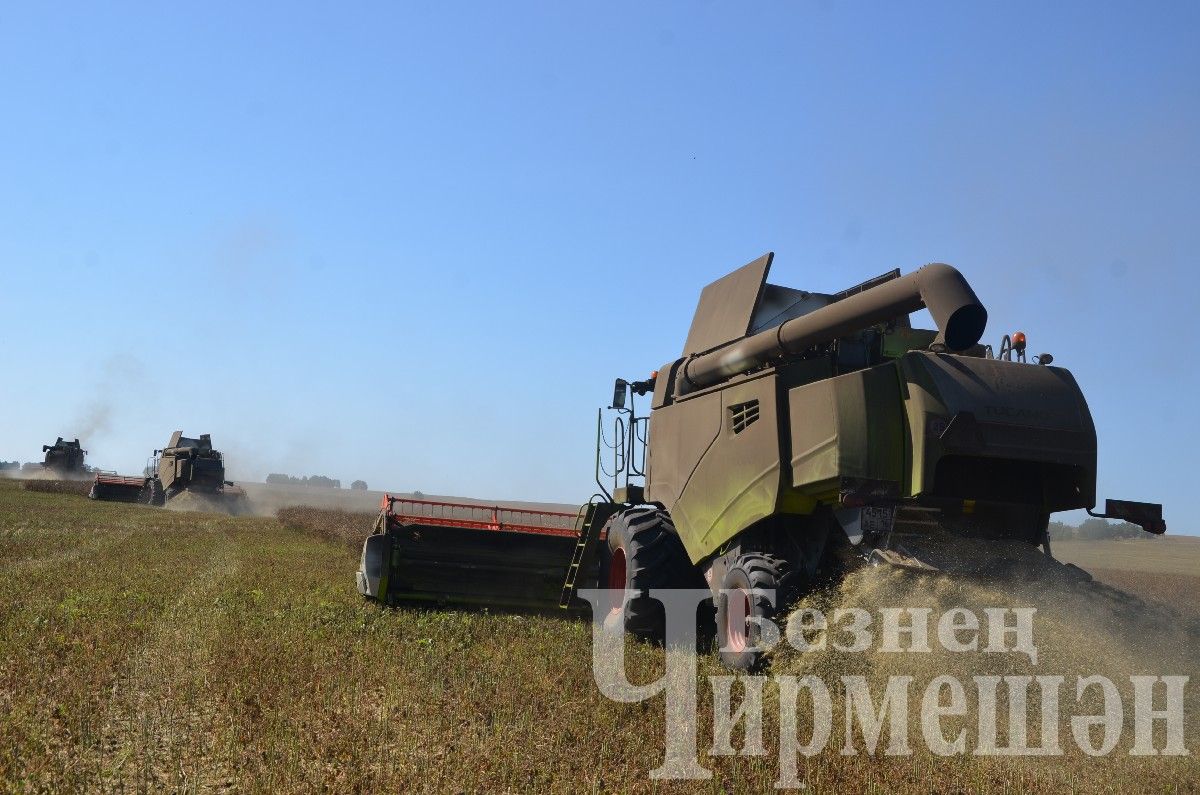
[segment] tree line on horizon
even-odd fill
[[[1049,533],[1051,541],[1060,540],[1095,540],[1152,537],[1145,533],[1139,526],[1126,522],[1113,522],[1100,518],[1089,518],[1077,526],[1068,525],[1061,522],[1053,521],[1049,523]]]
[[[272,473],[267,475],[265,480],[266,484],[289,485],[297,485],[338,489],[342,487],[340,479],[331,478],[324,476],[316,475],[304,477],[297,477],[279,473]],[[351,490],[368,490],[368,484],[362,480],[354,480],[350,486]]]

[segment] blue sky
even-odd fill
[[[1164,501],[1171,530],[1191,530],[1195,450],[1197,255],[1200,248],[1200,4],[854,4],[779,4],[271,4],[8,6],[0,12],[0,175],[1,459],[32,460],[54,436],[86,434],[92,464],[131,471],[174,429],[212,433],[239,478],[282,472],[365,479],[375,488],[576,502],[590,495],[594,414],[616,376],[639,377],[679,354],[701,286],[769,249],[776,251],[775,282],[830,292],[892,268],[946,260],[966,273],[990,310],[989,341],[1018,328],[1075,374],[1087,393],[1100,434],[1100,495]]]

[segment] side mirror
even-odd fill
[[[614,385],[613,399],[610,408],[617,409],[623,409],[625,406],[628,383],[625,379],[617,378]]]
[[[1106,499],[1104,514],[1094,514],[1089,510],[1088,514],[1102,518],[1117,519],[1141,526],[1144,531],[1154,534],[1163,534],[1167,528],[1162,516],[1162,505],[1158,504],[1121,500]]]

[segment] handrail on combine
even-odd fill
[[[404,524],[416,524],[496,531],[506,531],[569,537],[577,537],[576,513],[523,509],[398,497],[386,493],[381,503],[381,518]]]

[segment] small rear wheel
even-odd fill
[[[726,571],[721,584],[722,593],[718,597],[717,620],[717,635],[720,658],[723,664],[732,669],[750,671],[759,669],[766,661],[761,622],[775,620],[795,595],[794,573],[786,560],[766,553],[748,553],[742,555]]]

